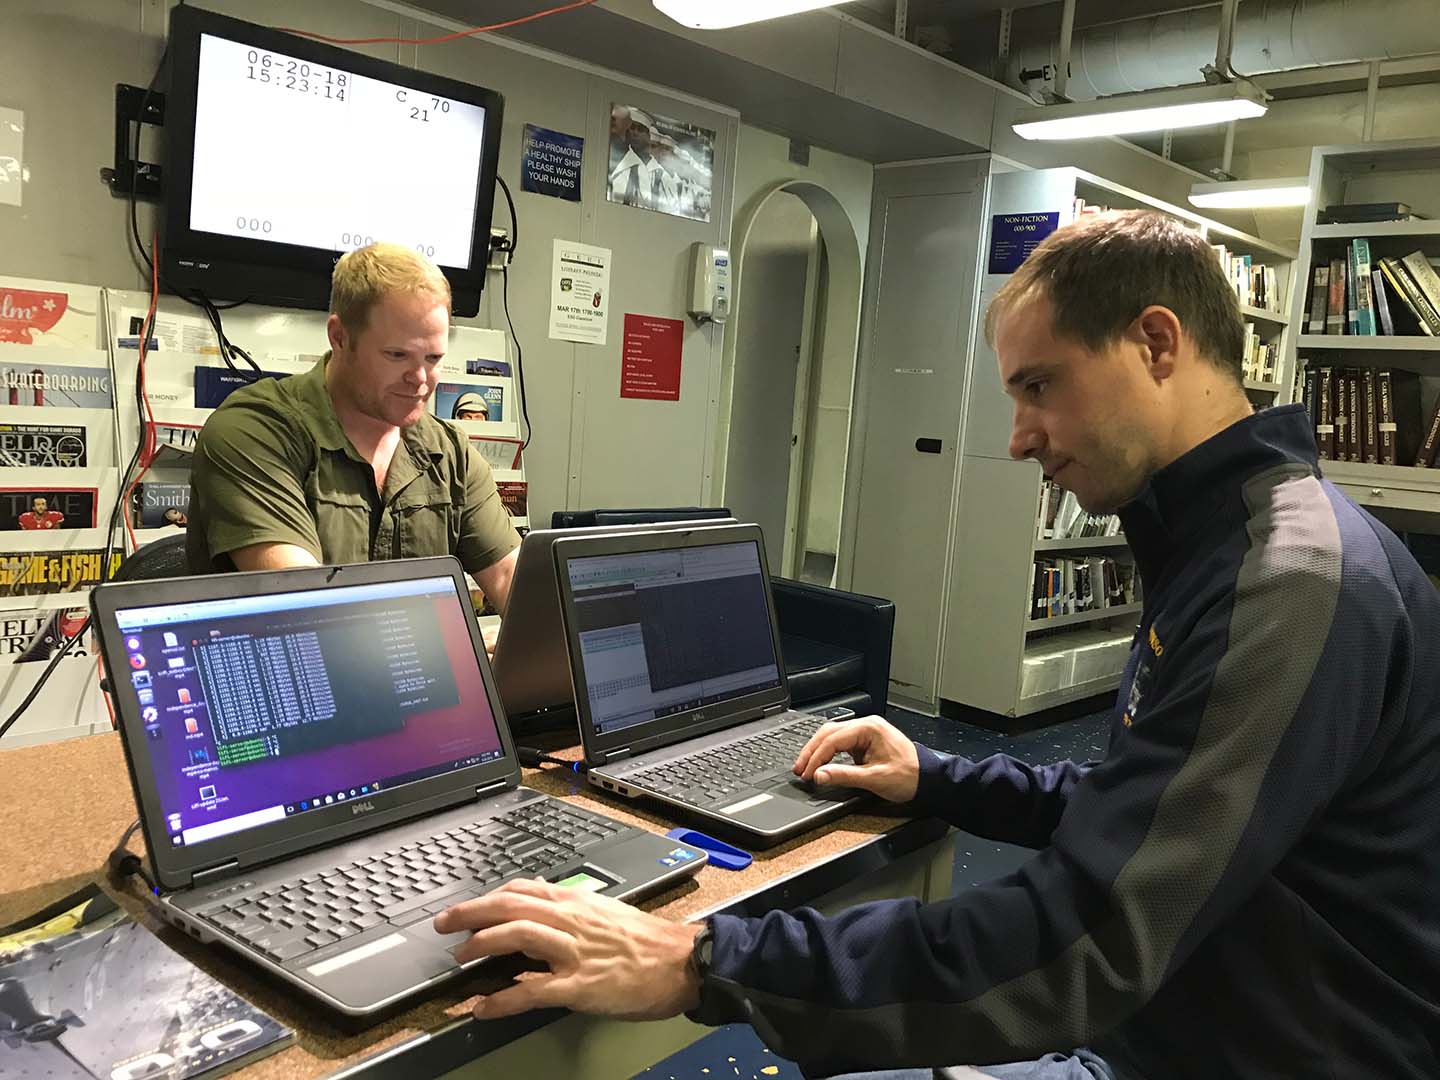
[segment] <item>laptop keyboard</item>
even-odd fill
[[[370,858],[301,877],[197,911],[197,916],[282,963],[385,924],[408,925],[488,890],[512,876],[543,874],[568,862],[579,853],[627,829],[626,825],[552,799],[530,803],[488,820],[469,824],[379,853]]]
[[[825,718],[799,714],[796,719],[774,728],[628,774],[625,781],[636,783],[652,791],[683,801],[700,804],[727,797],[777,773],[790,770],[800,751],[825,722]],[[849,755],[841,754],[835,760],[850,762]]]

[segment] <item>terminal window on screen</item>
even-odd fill
[[[216,746],[216,764],[224,767],[321,750],[342,743],[357,742],[399,731],[410,715],[458,705],[458,692],[431,601],[417,597],[294,612],[279,626],[274,613],[234,618],[193,638],[194,663]]]

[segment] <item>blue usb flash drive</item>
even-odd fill
[[[754,859],[751,854],[699,831],[677,827],[664,834],[670,838],[700,848],[707,853],[710,865],[726,870],[739,871],[749,866]]]

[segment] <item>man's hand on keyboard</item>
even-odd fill
[[[918,756],[914,743],[878,715],[862,718],[828,723],[821,727],[801,751],[793,768],[802,779],[829,786],[841,786],[865,790],[892,802],[907,802],[914,798],[918,789],[919,769]],[[837,754],[850,753],[855,764],[831,764]]]
[[[435,917],[434,928],[443,935],[471,929],[476,932],[455,955],[461,964],[487,956],[519,953],[549,965],[549,973],[528,975],[517,983],[480,999],[473,1011],[478,1018],[495,1019],[538,1008],[566,1007],[578,1011],[638,1020],[667,1018],[699,1004],[699,979],[688,961],[701,923],[676,923],[650,915],[619,901],[533,879],[516,879],[480,898],[449,908]]]

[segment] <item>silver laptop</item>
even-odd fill
[[[734,523],[733,517],[710,520],[582,528],[533,530],[525,535],[518,553],[506,613],[502,620],[492,662],[502,705],[515,728],[522,731],[553,716],[567,724],[574,722],[574,701],[560,608],[552,546],[556,539],[581,535],[627,534],[636,532],[686,530],[713,525]]]
[[[825,719],[790,709],[761,530],[751,524],[679,532],[563,538],[553,544],[573,682],[590,784],[621,795],[656,799],[756,846],[777,842],[847,812],[862,795],[850,789],[820,789],[800,783],[791,770],[797,754]]]
[[[699,870],[704,853],[525,789],[458,561],[436,558],[275,572],[105,584],[93,590],[92,606],[150,858],[165,916],[196,938],[230,948],[346,1017],[370,1018],[462,972],[452,953],[469,935],[438,936],[431,925],[435,913],[525,874],[629,900],[660,890]]]

